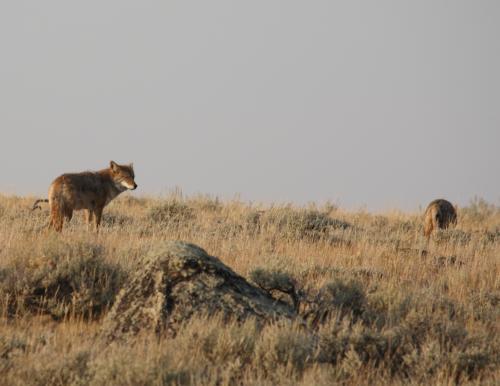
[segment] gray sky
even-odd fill
[[[365,206],[373,211],[394,208],[413,210],[441,196],[463,205],[476,195],[500,204],[500,1],[475,0],[281,1],[268,0],[234,1],[125,1],[15,1],[0,2],[0,158],[1,166],[0,192],[45,195],[51,181],[60,173],[107,167],[109,161],[134,162],[139,189],[134,194],[157,194],[179,187],[187,194],[201,193],[230,198],[239,193],[243,200],[309,202],[330,200],[350,209]]]

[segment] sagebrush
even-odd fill
[[[202,197],[185,198],[175,194],[164,198],[123,196],[111,203],[104,215],[99,235],[89,231],[78,213],[61,235],[45,231],[49,209],[31,211],[32,197],[0,196],[0,383],[9,385],[84,384],[100,385],[251,384],[257,385],[402,384],[494,384],[499,380],[500,352],[500,208],[478,199],[458,210],[458,226],[434,233],[428,243],[423,236],[422,213],[394,212],[376,215],[365,211],[349,212],[330,206],[260,205]],[[112,305],[117,293],[143,264],[145,255],[160,241],[171,239],[195,243],[279,300],[291,304],[299,317],[295,321],[270,323],[264,326],[250,319],[242,323],[228,322],[216,315],[193,318],[173,336],[147,333],[134,339],[108,345],[98,339],[102,319]]]

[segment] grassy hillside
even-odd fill
[[[278,204],[268,207],[236,202],[224,202],[204,197],[134,198],[130,196],[120,197],[105,209],[102,227],[99,234],[87,231],[82,214],[77,214],[61,235],[42,230],[48,218],[48,208],[31,212],[34,198],[0,196],[0,384],[91,384],[95,385],[160,384],[181,384],[328,385],[335,382],[345,384],[495,384],[500,378],[500,208],[478,200],[459,210],[457,228],[436,233],[428,244],[422,236],[422,213],[389,213],[377,215],[362,211],[349,213],[331,206],[301,208]],[[271,323],[263,327],[250,320],[242,324],[223,322],[221,318],[201,316],[192,320],[174,336],[147,334],[126,342],[104,345],[99,339],[100,322],[117,294],[134,272],[141,268],[145,254],[156,242],[169,239],[189,241],[200,246],[249,280],[257,280],[264,274],[285,277],[294,282],[297,289],[312,296],[322,289],[329,291],[328,317],[318,323]]]

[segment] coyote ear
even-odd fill
[[[117,167],[117,165],[114,161],[110,161],[110,168],[112,171],[116,171]]]
[[[130,163],[129,165],[132,170],[133,168],[133,163]]]

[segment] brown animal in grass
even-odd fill
[[[89,171],[78,173],[74,173],[64,174],[56,178],[52,183],[49,189],[49,196],[48,200],[37,200],[34,205],[33,209],[39,208],[38,202],[48,202],[50,206],[50,220],[49,227],[61,233],[63,226],[64,220],[70,221],[74,210],[85,210],[87,223],[90,225],[93,220],[96,231],[100,224],[103,210],[106,205],[121,193],[127,190],[134,190],[138,187],[134,180],[135,176],[132,164],[128,165],[120,165],[111,160],[109,168],[94,172]]]
[[[452,225],[456,225],[457,221],[457,214],[456,209],[449,201],[442,199],[438,199],[431,202],[428,206],[425,212],[424,219],[424,235],[429,239],[432,232],[437,229],[445,229]]]

